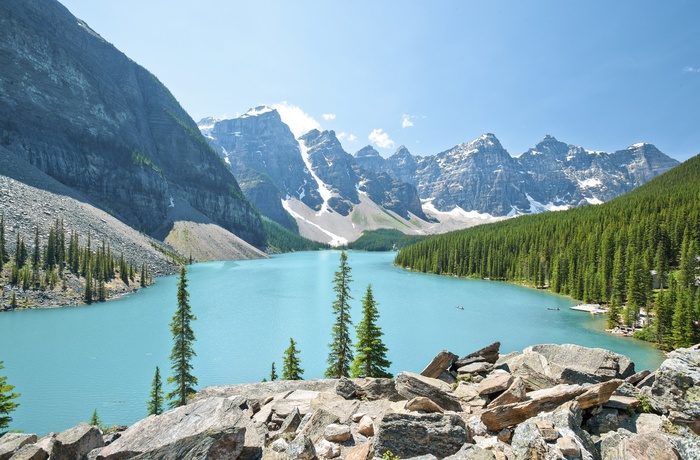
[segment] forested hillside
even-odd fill
[[[631,192],[605,204],[566,211],[527,216],[437,236],[402,249],[395,260],[397,265],[423,272],[517,282],[545,288],[584,301],[610,304],[609,326],[620,324],[634,325],[645,310],[654,313],[654,320],[640,335],[665,347],[687,346],[698,341],[698,329],[694,323],[700,319],[700,295],[697,291],[698,259],[700,236],[700,156],[697,156]]]

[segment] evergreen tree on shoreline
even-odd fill
[[[196,393],[194,387],[198,382],[197,378],[192,374],[191,360],[196,354],[191,344],[196,340],[190,323],[197,318],[192,314],[189,302],[189,294],[187,290],[186,268],[182,266],[180,270],[180,280],[178,284],[177,300],[178,306],[170,325],[174,343],[170,357],[172,370],[175,374],[167,379],[167,383],[174,383],[176,388],[167,395],[170,407],[178,407],[186,404],[189,397]]]
[[[7,383],[6,380],[6,376],[0,374],[0,430],[6,429],[13,418],[8,415],[20,405],[12,400],[17,399],[20,395],[16,393],[12,393],[14,386]],[[0,362],[0,371],[4,368],[2,360]]]
[[[324,376],[328,378],[333,378],[348,377],[353,360],[352,343],[350,336],[350,327],[352,323],[350,316],[350,306],[348,302],[352,299],[349,293],[349,285],[352,279],[345,251],[341,251],[339,270],[335,272],[334,283],[334,290],[337,296],[333,304],[333,310],[336,316],[336,319],[332,329],[332,341],[329,345],[330,350],[327,362],[329,366],[326,370]]]
[[[356,354],[351,369],[351,373],[353,377],[390,378],[394,376],[385,370],[392,364],[386,357],[388,349],[381,339],[383,334],[380,327],[376,324],[379,317],[379,312],[377,307],[377,303],[374,299],[371,284],[367,288],[365,296],[362,302],[362,319],[356,329],[357,333]]]
[[[278,378],[275,367],[275,362],[272,362],[271,366],[270,377],[270,381],[276,381]]]
[[[152,383],[152,387],[150,397],[151,398],[148,403],[148,415],[158,415],[163,413],[163,397],[162,382],[160,374],[159,368],[160,367],[156,366],[156,371]]]
[[[296,347],[296,342],[290,337],[290,346],[285,350],[283,360],[283,369],[282,380],[302,380],[303,369],[300,368],[300,360],[298,356],[299,351]]]

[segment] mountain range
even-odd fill
[[[217,248],[232,248],[227,254],[263,255],[253,249],[267,246],[262,215],[309,239],[339,245],[356,239],[367,229],[394,228],[406,233],[437,233],[517,215],[603,202],[628,191],[678,164],[649,144],[638,144],[613,153],[593,151],[562,143],[550,136],[517,158],[510,155],[492,133],[434,155],[417,156],[402,147],[386,159],[369,145],[353,155],[345,151],[334,131],[313,130],[296,137],[277,111],[263,105],[231,120],[203,119],[197,125],[156,77],[123,54],[55,0],[26,0],[0,3],[0,144],[3,154],[21,164],[29,175],[45,174],[88,205],[105,212],[138,231],[165,242],[184,255],[200,259],[217,258]],[[27,236],[33,224],[7,222]]]
[[[602,203],[629,191],[679,164],[650,144],[642,143],[611,153],[589,150],[561,142],[548,134],[541,142],[518,157],[511,156],[493,134],[485,134],[477,139],[434,155],[424,156],[413,155],[402,145],[387,159],[371,146],[366,146],[352,155],[345,151],[333,131],[312,130],[296,139],[278,112],[270,107],[259,106],[237,118],[224,120],[206,118],[197,123],[204,136],[229,166],[240,182],[244,193],[262,213],[279,223],[310,238],[332,243],[353,240],[363,230],[385,227],[397,228],[405,232],[434,233],[514,216]],[[373,213],[383,209],[391,219],[366,220],[368,203]]]

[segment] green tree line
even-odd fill
[[[395,259],[396,265],[422,272],[514,282],[543,288],[587,302],[611,304],[611,325],[634,325],[643,310],[654,315],[654,320],[642,335],[665,348],[690,345],[700,339],[694,322],[700,320],[700,302],[696,279],[698,272],[698,244],[700,240],[700,155],[629,193],[602,205],[521,217],[437,236],[402,249]]]
[[[112,253],[110,245],[104,239],[94,248],[91,235],[88,231],[85,244],[81,245],[79,234],[75,231],[67,232],[61,219],[57,219],[49,228],[42,239],[39,228],[35,227],[33,242],[30,247],[19,232],[16,233],[13,247],[9,246],[6,238],[4,216],[0,214],[0,272],[9,285],[21,289],[50,290],[59,285],[66,286],[66,275],[71,274],[84,280],[83,300],[87,303],[106,300],[109,296],[107,284],[118,276],[127,285],[137,282],[143,287],[152,284],[152,276],[144,263],[138,269],[131,260],[127,263],[122,253],[118,257]],[[11,308],[16,307],[16,296],[13,292],[13,297],[9,304]]]

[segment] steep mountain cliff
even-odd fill
[[[257,246],[265,244],[260,217],[244,197],[233,175],[200,134],[195,124],[170,93],[152,74],[129,59],[54,0],[24,0],[0,3],[0,145],[63,184],[79,192],[95,204],[134,228],[163,239],[172,229],[176,221],[216,224]]]

